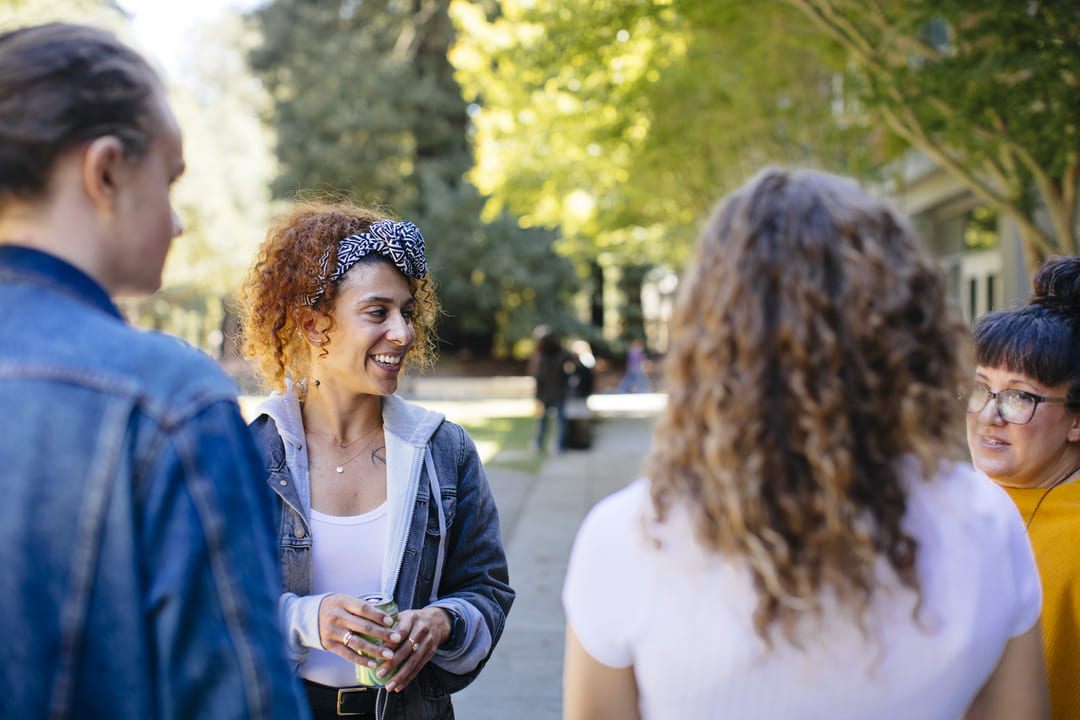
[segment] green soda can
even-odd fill
[[[382,687],[396,674],[396,668],[386,676],[381,678],[376,675],[377,671],[386,661],[380,657],[375,659],[379,662],[375,668],[368,667],[365,663],[356,665],[356,678],[359,685]],[[397,628],[399,619],[399,612],[398,607],[392,595],[380,593],[375,593],[362,596],[362,600],[393,618],[392,628]],[[382,639],[358,633],[362,637],[380,647],[385,643]],[[365,661],[368,656],[364,655]]]

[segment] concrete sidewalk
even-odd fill
[[[597,420],[591,449],[570,451],[550,457],[536,477],[492,468],[487,472],[500,510],[501,525],[509,562],[510,580],[518,594],[496,652],[475,683],[453,697],[457,717],[461,720],[545,720],[561,718],[561,684],[564,626],[560,595],[567,558],[580,522],[595,502],[638,477],[651,442],[651,429],[657,410],[652,404],[635,409],[632,402]]]

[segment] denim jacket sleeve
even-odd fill
[[[215,704],[214,717],[307,718],[308,707],[287,662],[284,641],[276,619],[276,602],[280,585],[271,499],[266,496],[259,454],[234,402],[214,402],[158,437],[159,447],[149,452],[141,502],[143,509],[142,540],[147,551],[142,572],[149,582],[144,598],[154,644],[152,657],[159,687],[155,717],[174,717],[165,707],[193,708]],[[181,712],[178,717],[203,716]]]
[[[437,457],[446,458],[445,439],[451,439],[453,466],[439,461],[436,471],[441,476],[456,471],[456,493],[449,478],[440,476],[444,506],[450,494],[456,496],[453,519],[449,525],[442,576],[438,580],[437,599],[430,604],[455,610],[465,621],[465,637],[459,648],[437,651],[431,660],[436,669],[443,671],[442,683],[452,693],[472,681],[489,658],[502,632],[515,595],[509,583],[507,562],[503,546],[496,504],[474,443],[460,426],[445,422],[431,442]]]

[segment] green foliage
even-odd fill
[[[872,179],[905,149],[915,147],[964,181],[987,204],[1017,220],[1033,266],[1049,252],[1076,253],[1075,226],[1080,157],[1076,118],[1080,116],[1080,3],[1057,0],[888,0],[870,3],[860,0],[489,0],[453,0],[452,13],[463,33],[451,56],[467,97],[477,103],[475,183],[491,197],[489,212],[507,208],[533,224],[563,227],[574,251],[588,257],[610,251],[628,263],[681,261],[692,235],[713,202],[764,164],[810,165]]]
[[[843,122],[836,121],[834,84],[843,61],[834,44],[822,40],[803,17],[778,3],[688,2],[629,0],[504,0],[486,5],[455,0],[451,11],[463,33],[451,56],[467,96],[481,108],[475,120],[477,165],[471,176],[497,209],[505,207],[534,224],[561,227],[571,240],[572,252],[587,259],[609,252],[619,257],[617,264],[681,264],[698,227],[717,199],[766,163],[812,165],[863,171],[875,162],[864,118],[843,107]]]
[[[965,246],[970,249],[977,250],[995,247],[998,242],[998,230],[1000,214],[997,210],[984,206],[978,206],[972,210],[964,228],[964,233],[963,237]]]
[[[258,113],[269,101],[246,67],[245,53],[256,37],[237,14],[227,14],[218,24],[203,29],[197,39],[199,50],[184,66],[182,79],[168,78],[170,104],[182,129],[187,169],[172,191],[173,203],[185,231],[174,242],[165,269],[162,290],[148,299],[127,303],[127,311],[134,321],[179,335],[221,358],[230,354],[222,330],[226,309],[256,253],[272,214],[269,185],[276,168],[272,152],[272,136]]]
[[[238,286],[266,232],[272,211],[268,186],[276,171],[272,150],[273,135],[263,123],[258,111],[268,106],[268,98],[247,71],[244,51],[257,39],[237,15],[226,16],[216,27],[208,28],[199,40],[200,53],[189,70],[190,82],[171,86],[169,99],[183,130],[188,167],[173,192],[173,201],[186,231],[174,245],[166,270],[166,286],[194,286],[224,294]]]
[[[473,163],[468,140],[468,111],[446,56],[455,35],[444,0],[371,0],[363,3],[334,0],[276,0],[253,14],[263,41],[249,56],[250,64],[270,92],[273,102],[271,121],[278,133],[277,154],[283,170],[272,186],[277,197],[289,198],[301,190],[346,191],[365,204],[384,207],[420,226],[428,242],[429,261],[447,317],[439,333],[449,344],[485,354],[494,347],[503,353],[537,313],[560,313],[572,267],[552,255],[553,234],[523,231],[511,220],[494,215],[487,224],[480,219],[484,201],[463,176]]]
[[[514,416],[480,417],[467,417],[460,421],[474,442],[495,448],[490,459],[484,461],[485,466],[491,468],[503,468],[533,475],[537,474],[543,465],[544,456],[534,450],[538,419],[531,415],[516,415]]]
[[[822,31],[842,45],[861,82],[860,95],[867,108],[904,139],[966,182],[987,204],[1011,216],[1020,226],[1032,271],[1047,253],[1075,254],[1079,249],[1076,240],[1077,182],[1080,171],[1080,138],[1076,127],[1080,109],[1080,4],[1061,0],[1020,2],[1008,0],[893,0],[868,4],[859,0],[785,0],[808,16]],[[1043,211],[1050,223],[1039,222]]]
[[[127,29],[125,17],[114,0],[0,0],[0,31],[11,29],[22,26],[56,21],[82,23],[105,27],[124,37]]]

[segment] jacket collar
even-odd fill
[[[382,411],[385,430],[408,444],[415,446],[425,446],[445,418],[443,414],[408,402],[396,395],[382,397]],[[283,440],[299,447],[303,446],[304,432],[300,403],[291,382],[287,382],[285,393],[275,392],[257,407],[256,416],[264,414],[273,419]]]
[[[293,389],[293,383],[287,380],[285,393],[276,391],[268,398],[258,405],[256,409],[256,416],[267,415],[273,420],[283,441],[287,442],[298,448],[303,446],[304,436],[303,422],[299,400]]]
[[[69,263],[57,257],[32,248],[12,245],[0,245],[0,270],[9,270],[22,277],[34,277],[58,287],[82,301],[122,321],[122,316],[104,289],[89,276]]]
[[[445,417],[442,413],[424,408],[418,405],[408,402],[396,395],[389,395],[382,398],[382,408],[384,424],[388,431],[411,445],[418,446],[426,445]]]

